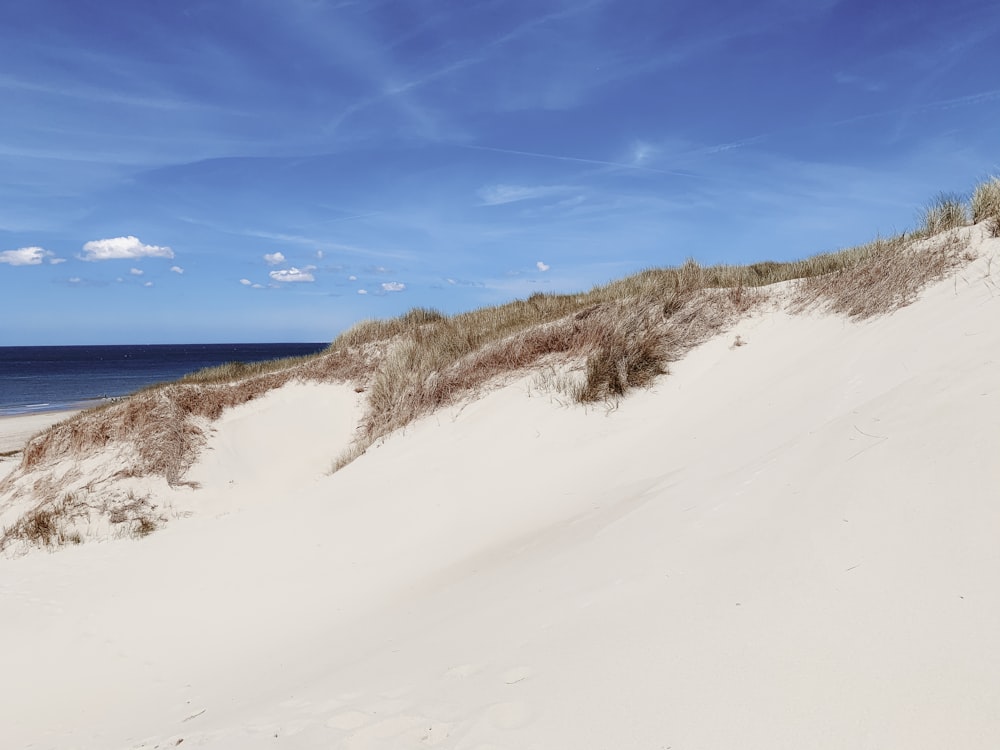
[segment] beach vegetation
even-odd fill
[[[970,261],[968,223],[1000,217],[1000,181],[996,177],[975,189],[968,200],[941,194],[928,205],[917,230],[874,239],[860,245],[796,260],[704,266],[692,258],[675,267],[653,268],[575,294],[539,294],[450,316],[430,308],[415,308],[395,318],[363,321],[342,333],[319,354],[254,364],[232,363],[194,373],[177,381],[146,388],[121,401],[85,411],[31,439],[23,450],[20,466],[0,483],[0,498],[20,496],[55,497],[67,483],[55,473],[60,460],[114,449],[114,473],[104,481],[156,475],[174,485],[185,484],[185,475],[205,441],[210,424],[228,408],[242,404],[293,381],[346,383],[366,399],[367,408],[354,443],[332,463],[335,471],[364,454],[370,446],[422,416],[532,371],[553,373],[544,382],[563,391],[566,400],[586,404],[617,401],[633,389],[651,385],[692,348],[721,333],[762,305],[779,302],[794,312],[827,312],[858,320],[889,313],[912,302],[923,287]],[[105,513],[140,537],[160,526],[162,518],[126,499],[108,504]],[[41,516],[25,516],[17,533],[39,539],[58,538],[43,511]]]
[[[970,203],[973,223],[989,222],[989,231],[993,237],[1000,237],[1000,177],[993,177],[981,183],[973,191]]]
[[[940,193],[924,208],[922,216],[922,224],[921,231],[926,236],[931,236],[966,225],[970,222],[970,208],[968,202],[959,195],[954,193]]]

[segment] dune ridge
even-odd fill
[[[150,750],[179,746],[239,750],[262,748],[692,748],[995,747],[1000,745],[1000,654],[993,646],[1000,609],[1000,503],[1000,357],[1000,241],[984,222],[925,246],[945,255],[936,282],[898,298],[890,314],[831,314],[824,299],[802,300],[803,283],[785,281],[669,364],[670,376],[654,378],[625,397],[575,403],[572,389],[586,378],[587,358],[545,360],[416,416],[331,474],[328,461],[365,434],[371,383],[286,381],[220,413],[179,485],[159,476],[118,477],[113,481],[184,518],[137,541],[103,541],[0,560],[0,632],[9,648],[0,685],[6,747]],[[868,283],[878,283],[880,265],[858,266]],[[76,470],[104,469],[106,454]]]

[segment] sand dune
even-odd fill
[[[0,635],[8,646],[0,686],[4,747],[61,748],[345,748],[903,748],[1000,747],[1000,588],[1000,261],[1000,240],[983,240],[975,261],[894,315],[854,324],[840,317],[761,311],[672,365],[672,374],[614,406],[568,407],[530,375],[469,403],[421,419],[331,477],[328,462],[350,441],[361,404],[346,386],[291,385],[225,414],[192,476],[203,488],[164,490],[175,507],[206,509],[139,542],[124,539],[0,561]]]

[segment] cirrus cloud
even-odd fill
[[[283,269],[272,271],[268,274],[272,280],[285,283],[302,282],[311,282],[315,281],[315,276],[310,272],[315,269],[310,266],[300,269],[293,266],[287,269]]]
[[[47,257],[50,263],[54,263],[61,262],[61,259],[54,258],[54,253],[37,246],[33,246],[0,252],[0,263],[5,263],[12,266],[35,265],[42,264]]]
[[[493,206],[548,197],[566,192],[575,189],[570,186],[564,185],[541,185],[529,186],[496,184],[482,186],[477,192],[483,206]]]
[[[171,248],[164,246],[151,245],[143,243],[135,236],[127,236],[89,241],[83,245],[84,254],[81,259],[87,261],[99,261],[117,259],[131,259],[149,257],[173,258],[174,254]]]

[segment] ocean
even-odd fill
[[[328,343],[268,343],[264,344],[223,344],[0,347],[0,416],[7,416],[90,406],[104,399],[123,396],[149,385],[172,380],[199,369],[235,361],[249,363],[320,352]]]

